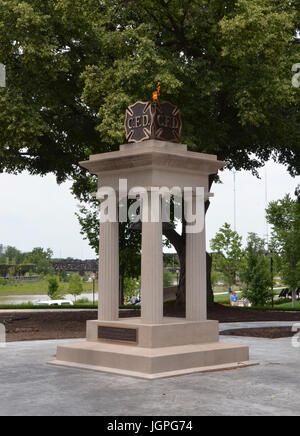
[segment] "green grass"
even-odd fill
[[[215,293],[214,298],[215,303],[224,304],[230,304],[230,300],[228,296],[229,295],[220,295],[216,294]]]
[[[76,304],[73,306],[65,306],[61,307],[57,306],[35,306],[31,303],[26,303],[28,304],[21,304],[15,305],[11,304],[5,305],[0,305],[0,310],[34,310],[47,309],[51,310],[64,309],[96,309],[98,308],[98,304],[93,305],[92,303],[86,304]],[[140,306],[137,306],[129,305],[127,306],[121,306],[118,308],[122,309],[126,309],[135,310],[140,309]]]
[[[233,306],[233,309],[234,308],[238,307],[239,309],[252,310],[263,310],[284,311],[300,311],[300,302],[296,302],[296,307],[294,310],[292,307],[292,302],[288,302],[290,303],[279,304],[275,304],[273,309],[272,305],[263,306],[249,307],[251,308],[245,307]],[[229,299],[227,298],[223,298],[216,296],[215,297],[215,303],[217,303],[225,305],[230,305]]]
[[[300,311],[300,301],[297,301],[295,310],[292,307],[292,303],[291,299],[283,299],[278,301],[274,300],[274,309],[271,305],[255,307],[247,308],[240,307],[238,308],[253,310],[264,310],[285,311]],[[214,299],[215,303],[217,303],[225,305],[229,305],[230,301],[228,295],[222,295],[214,294]]]
[[[292,302],[280,304],[275,304],[273,309],[271,305],[269,305],[261,309],[266,310],[285,311],[300,311],[300,301],[297,301],[295,309],[292,308]],[[258,309],[260,308],[252,308],[254,309]]]
[[[224,285],[225,286],[214,286],[214,294],[224,293],[228,293],[228,287]],[[240,287],[235,285],[233,287],[232,285],[232,290],[237,291],[241,290],[240,289]]]
[[[48,289],[48,283],[45,279],[44,281],[36,282],[24,283],[8,284],[4,286],[0,286],[0,296],[6,296],[8,297],[14,295],[47,295]],[[83,293],[92,293],[93,289],[93,284],[89,283],[83,282]],[[69,283],[60,282],[60,290],[65,294],[69,294]],[[97,292],[97,281],[95,284],[95,289]]]

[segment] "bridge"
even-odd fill
[[[98,261],[96,260],[88,260],[84,261],[76,260],[71,260],[69,261],[51,261],[51,264],[55,272],[59,272],[63,271],[68,272],[76,272],[82,275],[86,274],[84,273],[90,272],[97,273],[98,271]]]

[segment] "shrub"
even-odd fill
[[[173,286],[174,282],[173,276],[172,273],[168,270],[164,270],[163,275],[163,286],[165,287],[169,287]]]
[[[254,233],[250,233],[248,237],[247,246],[245,252],[244,263],[243,268],[240,272],[240,277],[242,281],[246,286],[246,290],[243,291],[243,297],[247,298],[253,306],[264,306],[270,302],[272,298],[272,279],[270,273],[269,261],[266,257],[266,252],[264,246],[264,241]]]
[[[78,299],[75,303],[77,305],[89,305],[93,303],[88,299],[86,298],[80,298],[82,299]]]
[[[59,289],[59,285],[58,281],[56,277],[52,277],[48,279],[48,295],[52,300],[57,299],[58,289]]]
[[[141,284],[141,280],[140,278],[138,279],[126,277],[124,279],[124,295],[125,295],[129,297],[133,296],[137,296],[140,292]]]
[[[265,258],[261,258],[257,260],[257,264],[253,267],[252,272],[252,276],[248,284],[248,289],[243,291],[243,297],[247,298],[253,306],[264,306],[271,301],[272,297],[272,293],[271,288],[272,284],[269,273],[268,269],[268,265]]]
[[[79,274],[75,274],[71,276],[69,283],[69,291],[71,295],[75,297],[75,302],[76,300],[76,299],[83,291],[83,287],[80,275]]]

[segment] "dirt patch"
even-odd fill
[[[5,324],[7,335],[7,341],[25,341],[34,340],[82,338],[86,336],[86,321],[97,319],[97,310],[88,310],[84,311],[78,310],[59,312],[55,310],[47,312],[10,312],[0,313],[0,323]],[[278,321],[300,321],[300,312],[255,311],[221,306],[216,304],[208,312],[208,319],[217,320],[222,323],[233,322]],[[184,312],[173,303],[167,303],[164,308],[164,312],[165,316],[169,316],[184,317]],[[140,311],[120,311],[120,317],[135,317],[140,316]]]
[[[86,322],[89,320],[97,320],[97,310],[83,311],[70,311],[58,312],[54,310],[47,312],[32,312],[14,313],[12,312],[0,314],[0,323],[4,324],[6,329],[6,336],[7,342],[20,341],[59,339],[74,339],[86,337]],[[120,317],[139,316],[139,311],[120,312]]]
[[[296,334],[293,332],[291,327],[271,327],[269,328],[257,328],[241,329],[237,329],[227,330],[220,333],[221,335],[226,336],[241,336],[246,337],[265,338],[269,339],[290,338]]]
[[[215,304],[210,308],[208,310],[208,319],[212,320],[216,320],[221,323],[244,322],[285,321],[293,321],[297,322],[300,321],[300,312],[269,311],[259,310],[254,310],[236,307],[224,306],[219,304]],[[172,302],[170,303],[166,303],[164,307],[164,316],[172,316],[185,317],[184,312],[182,308],[176,307],[176,303]]]

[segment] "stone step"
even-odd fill
[[[103,371],[145,378],[159,378],[187,374],[193,372],[201,372],[211,370],[215,371],[220,370],[237,368],[241,366],[253,365],[249,360],[249,351],[248,347],[221,343],[216,343],[196,345],[192,345],[158,348],[153,349],[116,344],[85,342],[79,343],[59,346],[57,352],[56,360],[51,364]]]

